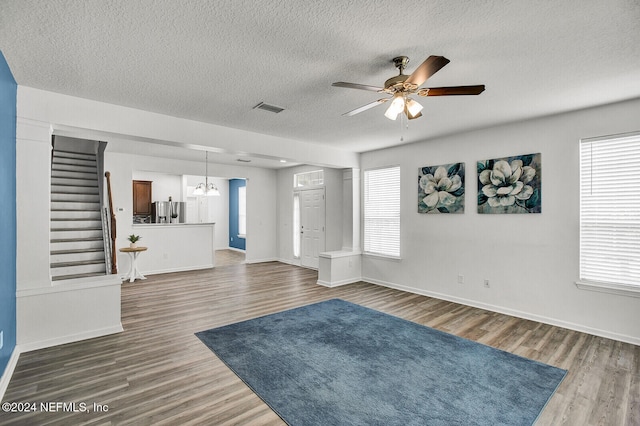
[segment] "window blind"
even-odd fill
[[[630,135],[617,136],[580,141],[580,280],[590,281],[640,286],[640,133]]]
[[[364,252],[368,253],[396,257],[400,257],[400,167],[392,167],[364,171]]]

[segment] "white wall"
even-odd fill
[[[622,103],[467,133],[400,147],[362,154],[362,169],[391,165],[400,165],[402,175],[401,260],[388,260],[367,256],[363,258],[363,278],[368,281],[507,313],[640,344],[640,298],[576,289],[575,282],[579,277],[579,168],[578,139],[640,130],[640,99]],[[521,215],[478,214],[476,209],[477,185],[476,161],[538,152],[542,153],[542,213]],[[417,213],[417,173],[420,166],[445,164],[463,161],[466,165],[466,194],[464,214],[425,215]],[[483,279],[490,279],[490,288],[484,288]],[[464,276],[464,284],[456,283],[459,274]]]
[[[132,180],[152,181],[152,193],[152,202],[159,201],[168,201],[170,196],[174,202],[185,201],[185,196],[183,195],[182,180],[181,176],[167,173],[147,171],[135,170],[132,173]]]
[[[299,166],[279,170],[277,174],[277,194],[278,252],[278,259],[284,262],[299,265],[301,260],[293,257],[293,178],[294,174],[324,169],[325,205],[325,251],[341,250],[343,241],[343,173],[342,169],[322,168],[311,166]],[[246,193],[249,197],[249,188]]]
[[[206,197],[208,196],[194,197],[190,196],[192,190],[188,189],[184,200],[188,202],[187,207],[187,217],[193,216],[193,223],[213,222],[216,224],[215,241],[215,249],[225,249],[229,247],[229,179],[224,179],[210,176],[208,182],[213,183],[219,190],[220,196]],[[205,183],[205,177],[201,176],[185,175],[185,181],[187,188],[194,188],[200,183]],[[198,218],[198,211],[190,212],[191,207],[196,210],[200,210],[200,215]],[[243,169],[239,166],[238,169]]]

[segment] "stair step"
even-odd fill
[[[73,240],[89,238],[98,238],[102,239],[102,231],[101,227],[96,229],[61,229],[51,230],[50,235],[50,241],[54,242],[59,242],[59,240]]]
[[[103,272],[99,273],[94,273],[74,274],[68,275],[52,276],[52,281],[57,281],[68,280],[72,279],[85,278],[97,276],[101,276],[106,275],[106,272]]]
[[[97,185],[87,187],[85,186],[68,185],[52,184],[51,187],[51,193],[68,194],[76,194],[97,195],[99,194],[99,190]]]
[[[72,254],[87,253],[91,253],[104,252],[104,248],[95,248],[93,249],[71,250],[55,250],[50,252],[51,255],[59,255]]]
[[[50,263],[50,267],[53,268],[58,268],[78,266],[94,265],[99,264],[104,264],[104,259],[100,260],[81,260],[65,262],[54,262]]]
[[[62,211],[100,211],[100,202],[87,202],[65,201],[57,201],[51,200],[51,210]]]
[[[53,220],[102,220],[101,210],[72,210],[52,209],[50,213],[52,221]]]
[[[77,172],[88,173],[93,174],[97,176],[97,166],[87,166],[71,164],[56,163],[54,160],[51,170],[57,172]]]
[[[79,227],[71,228],[51,228],[50,231],[53,232],[61,232],[82,231],[102,231],[102,227],[93,227],[77,226]]]
[[[52,176],[51,181],[51,186],[60,186],[83,187],[98,188],[97,179],[88,179],[68,177],[58,177]]]
[[[98,238],[102,239],[102,228],[96,229],[71,229],[51,230],[50,235],[50,241],[54,242],[59,242],[59,240],[73,240],[89,238]]]
[[[68,193],[57,192],[51,191],[51,201],[61,201],[84,202],[99,202],[100,200],[99,194]]]
[[[67,218],[52,218],[50,224],[51,231],[55,230],[60,231],[66,229],[84,229],[91,228],[102,229],[102,221],[99,219],[89,219]]]
[[[86,172],[71,170],[61,170],[51,169],[51,177],[60,178],[68,178],[83,179],[97,181],[97,172]]]
[[[53,243],[58,243],[77,242],[92,242],[97,241],[102,242],[102,237],[78,237],[76,238],[61,238],[51,239],[50,242]]]
[[[50,270],[52,277],[93,273],[99,273],[106,274],[106,264],[103,259],[103,262],[93,261],[67,262],[68,264],[63,263],[61,264],[51,264],[51,268]]]
[[[95,157],[91,159],[75,158],[64,156],[57,155],[54,153],[52,162],[57,165],[59,164],[83,166],[97,168],[97,163]]]
[[[69,251],[80,251],[88,249],[104,249],[104,243],[102,238],[75,238],[71,239],[59,239],[50,241],[50,252]]]
[[[60,253],[61,251],[52,252],[50,256],[50,262],[53,264],[57,264],[81,261],[96,261],[105,262],[105,255],[103,250],[101,251],[97,249],[93,251],[71,251]],[[58,253],[60,254],[53,254]]]
[[[84,153],[63,150],[57,149],[53,149],[53,156],[55,157],[70,158],[90,160],[96,160],[96,154]]]

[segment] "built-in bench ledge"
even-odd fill
[[[319,254],[318,284],[328,287],[335,287],[360,281],[361,279],[361,251],[352,251],[343,250],[339,251],[324,252]]]

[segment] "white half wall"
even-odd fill
[[[137,263],[138,270],[144,275],[213,268],[215,264],[215,245],[214,247],[216,224],[151,224],[133,225],[132,233],[142,237],[138,245],[149,249],[138,254]],[[124,277],[130,270],[132,262],[132,253],[118,252],[118,271],[120,276]]]
[[[640,99],[621,103],[445,137],[414,144],[362,154],[362,170],[391,165],[401,165],[401,261],[363,255],[362,269],[363,280],[561,326],[640,345],[640,298],[581,290],[574,285],[579,277],[579,139],[640,130]],[[542,214],[477,214],[477,161],[538,152],[542,154]],[[466,165],[465,213],[427,215],[417,213],[417,179],[419,167],[445,164],[463,161]],[[458,275],[463,275],[464,284],[458,284]],[[489,279],[490,287],[485,289],[484,279]]]

